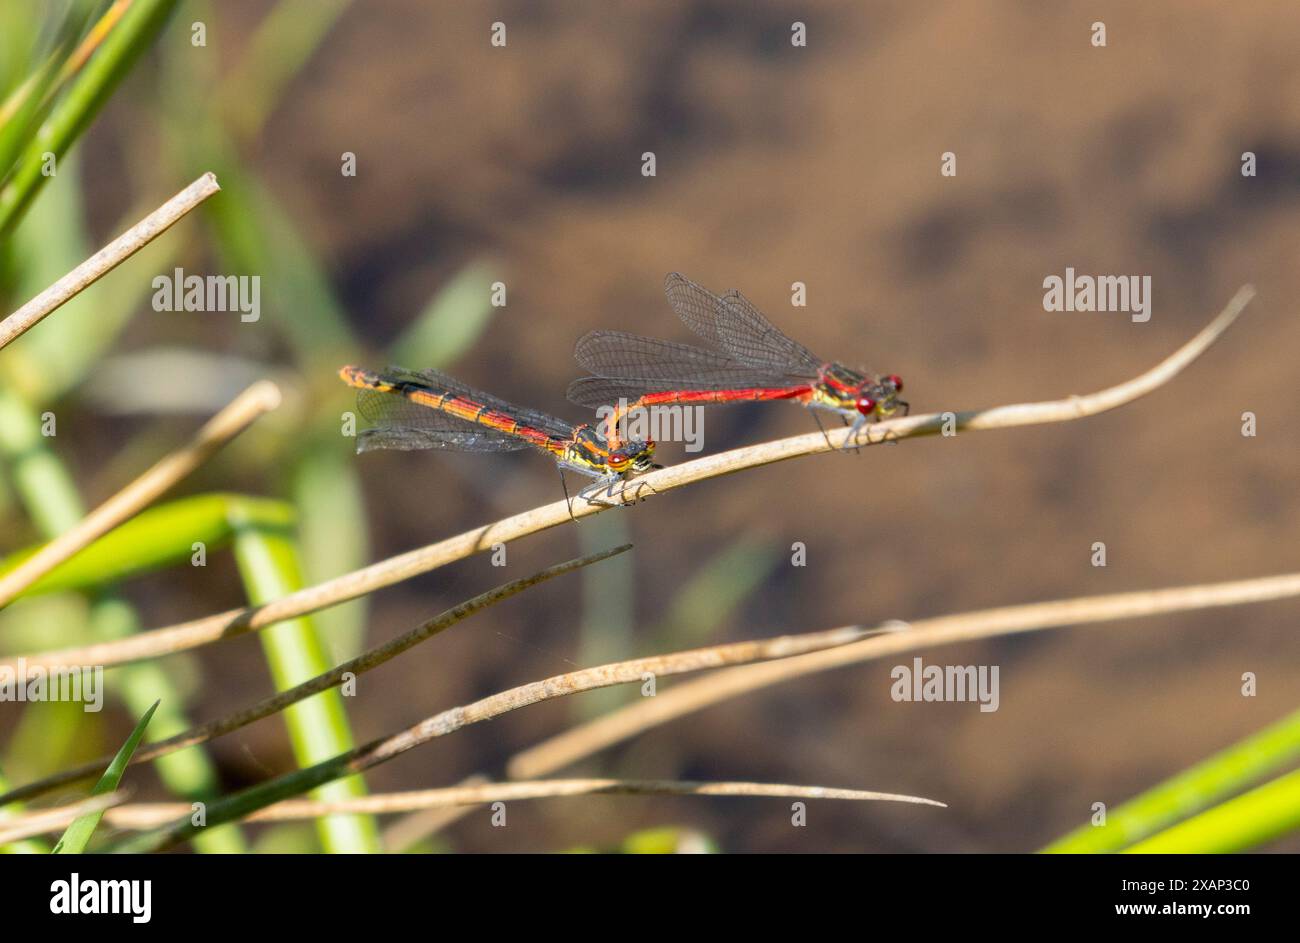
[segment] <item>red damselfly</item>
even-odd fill
[[[577,494],[589,502],[602,489],[612,498],[615,484],[658,467],[652,460],[655,444],[650,441],[631,441],[611,446],[599,429],[591,425],[574,425],[537,410],[518,406],[478,390],[436,370],[411,371],[396,366],[377,372],[347,365],[339,370],[340,379],[357,390],[358,413],[375,425],[358,433],[357,452],[379,449],[414,450],[436,448],[469,451],[505,452],[533,446],[552,455],[560,471],[573,470],[597,480]]]
[[[607,419],[606,436],[611,443],[619,442],[619,424],[631,410],[665,404],[710,404],[789,399],[814,409],[830,410],[853,422],[848,448],[866,421],[886,419],[910,407],[898,397],[904,385],[897,375],[874,376],[818,357],[770,323],[742,294],[734,289],[719,297],[675,272],[664,280],[668,302],[687,326],[711,345],[709,349],[616,331],[593,331],[580,338],[575,349],[576,360],[593,375],[573,382],[568,389],[569,400],[588,407],[614,407]]]

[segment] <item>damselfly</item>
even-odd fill
[[[568,389],[569,400],[588,407],[613,407],[605,428],[609,442],[618,443],[620,421],[634,409],[669,404],[710,404],[789,399],[814,409],[830,410],[853,422],[848,446],[866,422],[888,418],[910,407],[898,397],[904,382],[896,375],[875,376],[820,358],[773,326],[744,296],[734,289],[719,297],[675,272],[665,279],[665,292],[671,306],[686,325],[711,345],[709,349],[616,331],[593,331],[580,338],[574,356],[593,375],[573,382]]]
[[[413,371],[391,366],[381,373],[347,365],[339,370],[340,379],[357,390],[358,413],[375,425],[358,434],[357,452],[379,449],[414,450],[436,448],[469,451],[505,452],[532,446],[552,455],[560,470],[573,470],[597,480],[577,494],[588,502],[604,488],[607,497],[613,497],[615,485],[631,477],[661,467],[651,461],[655,446],[653,441],[631,441],[612,446],[598,429],[588,424],[576,426],[537,410],[518,406],[478,390],[434,369]]]

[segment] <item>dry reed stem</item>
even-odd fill
[[[262,782],[209,805],[209,827],[240,820],[271,802],[260,803],[265,797],[276,803],[347,775],[366,771],[432,740],[539,702],[600,688],[662,676],[795,655],[861,639],[865,630],[851,628],[762,640],[741,642],[614,663],[577,671],[518,686],[465,705],[444,710],[399,733],[372,742],[308,767]],[[127,843],[122,850],[137,852],[159,851],[190,839],[196,830],[187,817]]]
[[[0,322],[0,350],[160,235],[205,200],[221,190],[213,173],[205,173],[161,206]]]
[[[478,806],[485,803],[595,795],[644,796],[720,796],[899,802],[947,808],[946,803],[922,797],[874,791],[828,787],[748,782],[716,782],[598,779],[567,779],[460,786],[355,797],[334,801],[286,800],[266,807],[244,818],[244,822],[301,820],[339,814],[365,814],[380,815],[450,807]],[[134,803],[107,808],[111,803],[100,803],[98,807],[107,809],[104,818],[114,828],[147,830],[193,813],[191,803]],[[16,838],[57,830],[90,809],[84,801],[10,819]]]
[[[517,754],[508,762],[507,775],[513,779],[531,779],[543,776],[644,731],[733,697],[807,675],[915,650],[1025,632],[1280,599],[1300,595],[1299,573],[1254,579],[1036,603],[919,620],[909,630],[871,637],[836,649],[804,655],[768,664],[734,668],[677,686],[572,729]]]
[[[453,806],[419,810],[405,815],[383,828],[381,835],[382,846],[390,853],[399,853],[408,850],[424,837],[435,834],[464,816],[467,810]],[[455,785],[462,788],[486,784],[493,780],[484,774],[471,774]]]
[[[94,541],[139,512],[199,467],[229,441],[262,415],[280,404],[280,391],[272,382],[263,380],[254,383],[202,427],[191,442],[181,449],[166,456],[138,478],[98,507],[72,528],[55,538],[0,579],[0,607],[5,606],[36,581]]]
[[[191,746],[202,744],[285,709],[291,705],[344,682],[349,675],[360,676],[478,612],[541,583],[630,550],[631,544],[624,545],[551,566],[531,575],[502,584],[459,604],[416,628],[302,683],[220,718],[152,743],[141,744],[128,760],[128,766],[150,761]],[[103,774],[115,756],[107,755],[80,765],[64,769],[0,795],[0,805],[31,798],[76,781]]]
[[[74,820],[82,815],[110,808],[126,800],[125,792],[113,792],[87,798],[74,803],[26,813],[0,820],[0,846],[49,832],[61,830]]]
[[[246,806],[265,795],[279,801],[351,773],[362,772],[436,738],[545,700],[619,684],[749,662],[782,659],[771,664],[721,672],[702,682],[669,691],[615,714],[657,710],[656,703],[668,699],[683,706],[674,716],[766,684],[898,652],[1067,625],[1088,624],[1126,618],[1279,599],[1300,595],[1300,573],[1240,581],[1090,597],[1009,607],[920,621],[903,630],[896,621],[873,630],[850,626],[817,633],[730,644],[614,663],[576,671],[526,684],[435,715],[395,735],[377,740],[312,767],[269,780],[220,801],[229,807]],[[179,821],[131,846],[132,851],[158,851],[182,842],[195,833],[186,821]],[[256,810],[214,819],[212,825],[233,821]],[[641,729],[652,724],[642,723],[624,729]],[[537,755],[532,756],[530,768],[538,768]],[[673,696],[690,688],[690,694]]]
[[[853,626],[812,633],[722,644],[703,648],[627,660],[579,670],[518,686],[478,700],[466,705],[445,710],[400,733],[354,750],[357,772],[392,758],[430,740],[539,702],[624,683],[639,683],[650,677],[660,677],[764,660],[786,658],[796,655],[846,645],[863,637],[869,631]]]
[[[28,666],[114,665],[174,653],[265,628],[277,622],[305,615],[379,590],[490,548],[569,522],[570,504],[561,501],[527,511],[365,567],[259,606],[238,609],[96,645],[24,656]],[[1085,417],[1121,406],[1164,385],[1213,344],[1236,319],[1254,295],[1253,288],[1244,285],[1210,324],[1159,364],[1130,381],[1086,395],[958,413],[934,413],[888,420],[865,428],[857,439],[859,446],[941,433],[949,423],[954,430],[981,430],[1066,421]],[[843,428],[825,434],[816,432],[711,455],[647,474],[627,485],[627,497],[633,500],[662,493],[693,483],[784,460],[838,449],[849,439],[849,429]],[[579,518],[607,510],[603,504],[574,504],[572,514]],[[0,668],[17,665],[12,659],[0,661]]]

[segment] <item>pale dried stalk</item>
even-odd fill
[[[347,775],[362,772],[394,758],[418,746],[461,729],[546,700],[623,683],[635,683],[644,679],[800,654],[861,639],[866,631],[854,627],[817,633],[719,645],[706,648],[620,662],[582,670],[527,684],[437,714],[399,733],[372,742],[309,767],[276,777],[209,804],[207,828],[244,818],[255,811]],[[198,829],[186,819],[124,844],[121,850],[136,852],[158,851],[190,839]]]
[[[426,836],[434,834],[466,815],[466,810],[460,807],[442,807],[416,811],[402,817],[383,828],[381,835],[382,846],[389,852],[398,853],[408,850]],[[461,780],[457,786],[462,788],[476,786],[491,782],[490,778],[481,774],[473,774]]]
[[[426,809],[480,805],[486,803],[594,795],[646,796],[720,796],[899,802],[946,808],[948,804],[923,797],[874,791],[826,787],[748,782],[711,782],[601,779],[568,779],[450,787],[355,797],[335,801],[287,800],[268,806],[244,818],[245,822],[310,819],[337,814],[391,814]],[[103,818],[114,828],[146,830],[192,814],[193,806],[188,803],[133,803],[108,809]],[[81,802],[11,819],[17,838],[58,830],[89,809]]]
[[[919,621],[904,629],[895,621],[872,630],[854,626],[757,642],[742,642],[603,665],[526,684],[438,714],[398,734],[365,745],[313,767],[281,776],[218,802],[229,807],[251,805],[268,797],[277,802],[345,775],[364,771],[433,739],[541,701],[614,685],[747,662],[780,659],[772,664],[725,670],[700,682],[676,688],[612,715],[641,713],[640,726],[623,724],[624,733],[668,720],[659,713],[661,702],[682,705],[669,716],[677,716],[742,692],[790,678],[904,651],[1051,628],[1300,596],[1300,573],[1249,580],[1082,598],[1009,607]],[[178,822],[130,847],[135,851],[157,851],[191,838],[195,829]],[[556,763],[559,752],[551,750],[542,761],[534,751],[527,768]],[[247,814],[217,818],[214,803],[208,825],[223,824]],[[563,763],[575,757],[571,743]],[[588,732],[586,753],[596,740]],[[520,764],[516,759],[511,771],[517,774]]]
[[[122,792],[113,792],[87,798],[75,803],[36,811],[6,818],[0,822],[0,846],[49,832],[61,830],[74,820],[82,815],[107,809],[125,801],[127,795]]]
[[[291,705],[342,683],[349,676],[360,676],[484,609],[546,581],[630,550],[632,545],[625,545],[564,562],[493,588],[451,608],[416,628],[300,684],[218,719],[155,742],[141,745],[128,760],[128,765],[151,761],[182,749],[204,743],[283,710]],[[0,795],[0,805],[32,798],[73,782],[102,774],[113,760],[115,755],[107,755],[96,760],[64,769]]]
[[[32,299],[0,323],[0,350],[160,235],[205,200],[221,190],[213,173],[205,173],[157,209]]]
[[[1280,599],[1300,595],[1299,573],[1246,580],[1080,598],[1000,608],[910,622],[911,630],[868,638],[836,649],[804,655],[767,664],[733,668],[679,685],[560,734],[514,756],[508,763],[507,774],[512,779],[531,779],[543,776],[644,731],[736,696],[817,672],[937,646],[1025,632]]]
[[[518,686],[465,705],[441,712],[400,733],[355,750],[359,771],[390,759],[430,740],[539,702],[615,685],[750,662],[786,658],[799,654],[843,646],[860,639],[871,630],[851,626],[813,633],[781,636],[770,639],[722,644],[710,647],[628,660],[579,670]]]
[[[88,664],[108,666],[177,652],[250,632],[362,596],[490,548],[495,543],[507,543],[570,521],[570,504],[561,500],[371,565],[260,606],[234,610],[92,646],[26,655],[27,666],[55,667]],[[982,430],[1065,421],[1086,417],[1126,404],[1170,381],[1222,335],[1253,297],[1254,289],[1245,285],[1210,324],[1160,364],[1130,381],[1084,396],[956,413],[934,413],[889,420],[864,428],[857,444],[863,445],[942,433],[946,423],[956,430]],[[626,488],[630,499],[647,497],[697,482],[780,461],[841,448],[849,437],[849,429],[841,428],[824,435],[818,432],[760,444],[705,457],[657,471],[635,480]],[[572,515],[582,517],[608,509],[602,505],[573,504]],[[0,668],[17,666],[13,658],[0,661]]]
[[[139,512],[199,467],[229,441],[262,415],[280,404],[280,391],[271,381],[258,381],[248,388],[200,429],[193,440],[183,448],[166,456],[134,481],[97,508],[72,528],[55,538],[0,579],[0,607],[7,604],[43,576],[103,535]]]

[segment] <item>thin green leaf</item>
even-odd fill
[[[188,497],[149,508],[96,541],[36,582],[23,595],[101,587],[144,573],[192,560],[196,553],[206,554],[228,543],[234,536],[235,521],[267,529],[277,528],[290,529],[294,523],[293,507],[283,502],[232,494],[218,493]],[[14,553],[0,560],[0,574],[8,572],[39,549],[38,545]]]
[[[159,702],[155,701],[136,725],[133,731],[110,765],[91,792],[92,797],[116,791],[132,755],[139,744]],[[69,825],[53,850],[53,854],[79,854],[83,852],[104,813],[102,809],[80,816]]]
[[[1183,771],[1108,812],[1105,826],[1081,826],[1044,848],[1046,853],[1101,853],[1114,852],[1170,826],[1180,819],[1209,808],[1215,803],[1242,790],[1300,758],[1300,711],[1297,711]]]
[[[390,362],[425,366],[446,367],[453,363],[476,343],[491,319],[494,309],[490,302],[492,272],[486,264],[480,263],[466,267],[436,293],[405,333],[392,344],[389,354]]]
[[[292,538],[281,531],[260,529],[250,524],[236,527],[235,556],[251,603],[260,604],[288,594],[302,588],[297,548]],[[306,767],[348,751],[354,745],[341,694],[335,688],[288,707],[283,713],[298,764]],[[277,689],[285,690],[324,672],[331,664],[312,620],[306,617],[279,623],[258,634]],[[381,849],[376,821],[369,815],[332,815],[317,820],[317,828],[324,850],[333,853],[378,853]],[[362,776],[353,775],[319,789],[315,796],[323,800],[348,798],[368,794]]]
[[[1124,853],[1197,854],[1227,854],[1248,851],[1284,836],[1300,827],[1300,770],[1296,770],[1174,826],[1126,849]]]
[[[32,408],[12,389],[0,383],[0,458],[7,463],[16,492],[41,533],[50,539],[82,519],[86,512],[70,475],[49,446],[53,438],[41,435],[41,423]],[[207,800],[217,789],[216,770],[206,752],[198,750],[161,760],[156,766],[165,785],[179,795]],[[125,667],[119,680],[125,700],[147,697],[141,686],[143,680],[154,697],[163,697],[171,707],[160,719],[176,730],[191,727],[180,706],[183,702],[169,673],[171,669],[155,663]],[[109,638],[140,630],[132,608],[110,598],[97,600],[90,612],[97,636]],[[203,852],[239,850],[238,834],[231,830],[219,830],[196,837],[195,848]]]
[[[48,114],[53,104],[55,88],[73,75],[84,61],[83,56],[94,48],[93,38],[87,41],[88,50],[77,50],[83,54],[74,61],[70,57],[93,8],[93,3],[79,2],[70,6],[63,20],[56,29],[54,38],[42,61],[0,105],[0,184],[8,177],[24,147],[28,144],[41,120]]]
[[[145,735],[146,743],[162,740],[193,725],[184,712],[183,697],[190,692],[183,662],[147,661],[123,666],[116,671],[116,683],[112,686],[132,715],[143,713],[156,700],[162,701]],[[189,801],[211,802],[220,792],[220,783],[209,754],[201,749],[182,751],[158,758],[153,764],[160,779],[170,792]],[[90,612],[92,638],[104,641],[119,639],[140,632],[143,628],[133,607],[121,600],[106,596],[97,600]],[[241,853],[246,851],[239,829],[233,826],[206,829],[195,840],[195,851],[213,854]],[[80,735],[86,728],[83,722],[75,728]]]
[[[704,644],[714,639],[725,624],[757,589],[768,579],[781,553],[771,542],[757,542],[752,538],[742,535],[699,568],[674,596],[666,614],[653,634],[662,646],[672,649]]]
[[[302,451],[294,467],[292,483],[294,502],[299,514],[299,529],[305,578],[314,585],[338,574],[360,569],[370,561],[368,526],[357,463],[332,440],[312,441]],[[333,660],[341,661],[360,653],[364,642],[369,597],[364,597],[320,611],[314,617],[325,637],[329,639]]]
[[[89,125],[120,82],[157,35],[177,5],[179,0],[135,0],[72,84],[66,96],[58,103],[24,152],[12,177],[0,191],[0,239],[6,237],[47,179],[45,154],[50,153],[61,159]]]
[[[620,559],[611,560],[597,573],[584,571],[581,580],[581,620],[579,628],[579,664],[600,664],[616,660],[622,653],[635,648],[635,603],[638,588],[634,560],[628,555]],[[604,515],[590,521],[591,526],[578,529],[578,535],[583,554],[592,553],[604,546],[629,543],[629,526],[625,515]],[[589,720],[625,703],[629,696],[625,690],[613,688],[592,692],[585,698],[574,699],[568,708],[578,720]]]
[[[620,851],[625,854],[643,854],[718,853],[719,849],[716,843],[708,836],[700,832],[675,826],[664,826],[639,831],[625,837]]]
[[[291,80],[299,73],[350,4],[351,0],[281,0],[258,25],[243,56],[223,80],[221,90],[222,111],[227,123],[242,141],[255,139],[266,121],[280,101]]]
[[[42,422],[34,410],[10,387],[0,384],[0,456],[7,464],[14,489],[40,532],[51,538],[76,524],[84,516],[85,511],[71,476],[50,448],[53,438],[42,434]]]

